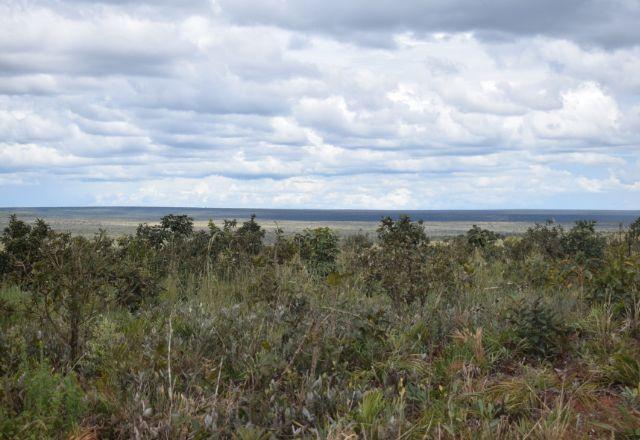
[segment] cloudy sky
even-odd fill
[[[640,203],[640,2],[636,0],[195,0],[120,0],[97,2],[77,0],[0,0],[0,206],[158,205],[163,206],[440,209],[455,208],[574,208],[639,209]]]

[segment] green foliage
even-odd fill
[[[32,285],[34,292],[33,299],[36,311],[40,320],[49,322],[59,338],[65,341],[68,348],[67,361],[72,364],[80,355],[87,325],[112,296],[110,280],[112,241],[103,234],[99,234],[92,241],[81,237],[72,237],[67,233],[53,237],[42,250],[42,259],[34,265]]]
[[[613,383],[634,387],[640,385],[640,350],[632,347],[626,347],[624,346],[612,355],[604,369],[606,377]]]
[[[474,248],[480,248],[484,249],[490,245],[500,238],[500,235],[494,232],[480,227],[474,224],[471,229],[466,233],[466,237],[468,244]]]
[[[590,260],[596,260],[601,259],[604,255],[606,241],[604,237],[595,230],[595,221],[577,221],[574,227],[566,234],[561,238],[562,247],[564,254],[572,256],[581,261],[587,262]]]
[[[378,438],[378,428],[381,423],[380,417],[385,409],[386,405],[383,392],[378,389],[373,389],[364,394],[358,410],[357,419],[361,426],[361,431],[365,436],[367,438]]]
[[[592,298],[600,301],[611,300],[628,305],[632,304],[635,299],[640,298],[640,256],[638,255],[627,257],[623,254],[613,255],[609,254],[605,259],[601,270],[597,272],[593,280],[592,293]]]
[[[368,258],[368,263],[371,279],[378,282],[393,300],[397,302],[403,301],[408,303],[418,300],[424,302],[428,293],[429,285],[429,279],[427,267],[428,249],[429,240],[424,230],[422,222],[412,222],[408,216],[402,216],[395,221],[389,217],[382,219],[378,231],[378,246],[371,249]]]
[[[629,225],[628,231],[626,235],[627,239],[627,240],[630,244],[631,245],[637,244],[640,240],[640,216],[639,218]]]
[[[512,304],[508,312],[508,321],[514,333],[518,349],[522,354],[542,359],[550,358],[560,354],[565,346],[568,330],[550,306],[545,303],[542,297],[536,295],[531,299],[519,300]]]
[[[211,259],[224,271],[237,270],[250,263],[251,259],[260,253],[263,248],[263,240],[265,232],[255,220],[255,215],[251,215],[251,219],[243,223],[239,228],[236,220],[224,220],[223,227],[219,228],[211,220],[209,223],[209,239],[207,243],[206,251]]]
[[[28,225],[14,217],[2,236],[0,302],[0,438],[90,438],[150,438],[604,438],[635,435],[639,414],[640,254],[633,231],[604,237],[591,223],[580,223],[567,232],[555,224],[535,225],[522,236],[500,239],[489,231],[474,227],[466,235],[430,243],[422,224],[405,217],[381,220],[376,241],[360,234],[341,240],[327,227],[291,236],[279,231],[269,240],[254,216],[241,224],[233,219],[198,231],[187,216],[169,215],[156,225],[141,225],[135,234],[111,239],[103,233],[89,239],[53,232],[44,222]]]
[[[294,241],[298,244],[301,259],[306,262],[311,272],[318,276],[323,277],[336,270],[336,260],[338,253],[338,237],[331,229],[324,227],[309,230],[309,228],[302,233],[295,236]]]
[[[9,224],[4,230],[0,240],[4,248],[0,253],[0,276],[4,275],[19,282],[24,281],[30,274],[34,264],[39,260],[43,241],[47,239],[51,233],[50,227],[41,219],[37,219],[33,225],[29,225],[18,219],[15,214],[10,216]]]
[[[389,217],[382,218],[378,231],[378,239],[382,248],[390,251],[398,249],[402,250],[409,249],[418,249],[428,244],[429,240],[424,230],[423,221],[413,222],[407,215],[402,215],[395,221]]]
[[[286,236],[281,228],[276,228],[274,244],[269,249],[271,258],[278,264],[283,264],[292,260],[297,255],[298,248],[295,242],[292,238]]]
[[[250,255],[257,255],[261,252],[263,245],[263,241],[265,234],[265,232],[259,224],[255,221],[256,215],[252,214],[249,220],[243,223],[236,233],[237,247]]]
[[[49,365],[44,363],[32,368],[27,368],[19,379],[5,379],[4,386],[12,389],[12,394],[3,398],[3,404],[0,408],[0,436],[4,438],[29,438],[33,439],[48,438],[59,438],[69,432],[81,422],[87,408],[84,394],[78,383],[74,373],[63,376],[53,371]],[[7,403],[5,399],[16,399]]]
[[[160,224],[161,228],[169,233],[175,237],[186,237],[190,236],[193,232],[193,218],[186,215],[178,215],[170,214],[161,218]]]
[[[537,224],[533,227],[528,229],[522,241],[527,246],[536,250],[546,257],[553,259],[556,259],[562,257],[564,252],[562,240],[564,236],[564,231],[561,225],[557,225],[550,221],[548,221],[545,225]]]

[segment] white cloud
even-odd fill
[[[528,22],[513,22],[514,8],[492,0],[483,7],[461,0],[441,5],[434,22],[432,5],[409,1],[331,4],[315,2],[191,1],[177,7],[171,2],[103,2],[21,0],[0,5],[0,186],[23,184],[25,204],[42,203],[42,185],[59,186],[66,199],[44,201],[48,204],[75,204],[91,193],[91,203],[184,205],[375,208],[568,207],[556,198],[565,195],[581,207],[597,193],[610,208],[637,206],[640,155],[639,40],[629,19],[639,11],[630,2],[616,1],[606,19],[597,16],[597,2],[585,1],[582,14],[556,2],[527,2]]]

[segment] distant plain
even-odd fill
[[[596,220],[598,230],[605,232],[617,231],[621,224],[627,225],[640,216],[640,211],[534,210],[482,210],[414,211],[334,210],[241,209],[158,207],[80,207],[62,208],[0,208],[0,229],[4,229],[11,214],[16,213],[20,219],[29,222],[41,217],[55,229],[81,235],[92,235],[103,229],[113,236],[134,233],[139,223],[155,224],[164,215],[170,213],[191,215],[196,229],[205,229],[210,219],[220,226],[224,220],[236,219],[240,221],[248,219],[252,213],[256,214],[258,222],[267,230],[267,241],[279,227],[287,234],[294,234],[307,228],[330,227],[343,236],[358,233],[374,235],[380,218],[388,215],[394,217],[405,213],[413,219],[422,219],[428,236],[439,238],[457,235],[465,232],[474,224],[505,235],[518,235],[536,223],[543,223],[547,220],[553,220],[568,228],[577,220]]]

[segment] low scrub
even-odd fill
[[[13,216],[0,238],[0,438],[227,438],[250,439],[291,438],[635,438],[640,421],[640,220],[618,234],[603,236],[590,221],[565,229],[552,223],[534,226],[521,236],[505,237],[475,226],[467,234],[436,242],[429,240],[422,224],[407,217],[381,219],[376,238],[358,235],[342,240],[329,228],[310,229],[289,237],[280,230],[269,244],[257,220],[211,222],[206,230],[196,230],[188,216],[170,214],[154,225],[140,224],[135,234],[112,238],[103,232],[90,239],[57,232],[40,220],[30,225]]]

